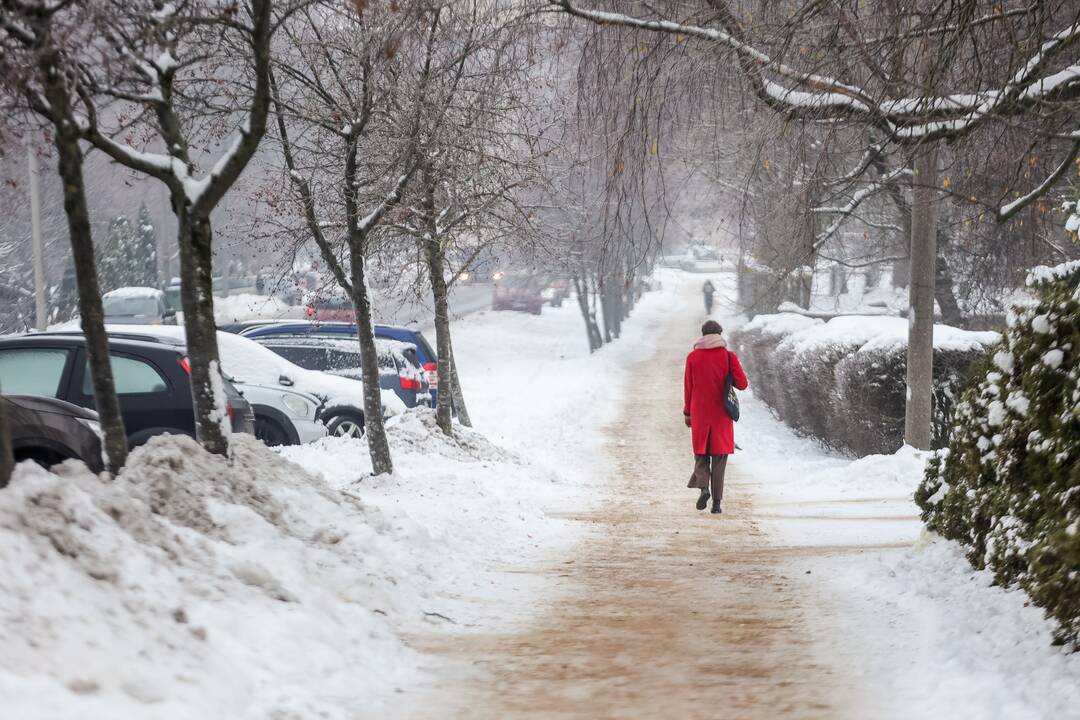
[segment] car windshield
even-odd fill
[[[501,282],[502,285],[509,288],[522,288],[527,287],[532,283],[532,278],[528,276],[506,276]]]
[[[156,299],[152,297],[104,297],[103,302],[105,316],[153,316],[158,314],[158,304]]]

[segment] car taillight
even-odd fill
[[[191,372],[188,358],[186,356],[179,358],[179,364],[186,374],[190,376]]]
[[[423,368],[427,374],[430,389],[436,389],[438,385],[437,363],[433,362],[428,362],[423,365]]]
[[[226,414],[229,419],[232,420],[234,416],[234,410],[233,406],[231,402],[226,402]]]
[[[421,390],[422,385],[420,380],[413,378],[403,376],[399,376],[399,380],[401,389],[406,390],[412,390],[417,391]]]

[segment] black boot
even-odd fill
[[[706,507],[710,498],[710,493],[708,489],[702,489],[696,504],[696,508],[699,510],[704,510]]]
[[[712,505],[711,514],[721,514],[722,510],[719,501],[714,501]]]

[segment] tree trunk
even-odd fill
[[[951,232],[947,229],[942,227],[937,236],[935,288],[935,295],[943,323],[956,327],[964,327],[966,322],[955,293],[953,279],[946,257],[946,252],[951,243]]]
[[[54,118],[54,140],[58,155],[58,170],[63,183],[64,205],[79,297],[79,306],[93,386],[95,404],[104,438],[103,442],[107,471],[115,474],[125,463],[128,451],[128,443],[114,382],[104,322],[104,314],[98,278],[82,169],[82,155],[77,124],[72,116],[64,74],[54,48],[47,48],[42,59],[41,72],[43,87]]]
[[[227,436],[230,430],[225,396],[214,389],[221,387],[220,365],[214,316],[212,277],[213,273],[212,228],[209,218],[192,218],[186,194],[179,188],[172,191],[172,205],[178,221],[178,237],[182,306],[184,314],[184,324],[197,440],[208,452],[222,455],[228,452]]]
[[[370,300],[365,274],[365,261],[361,247],[351,244],[350,260],[351,272],[351,281],[360,349],[365,421],[365,429],[374,476],[393,473],[393,464],[384,422],[379,374],[378,355],[375,342]]]
[[[7,406],[2,397],[2,388],[0,388],[0,488],[6,487],[10,479],[14,466],[14,460],[10,430],[7,414]]]
[[[937,169],[937,150],[936,143],[920,149],[914,164],[911,224],[911,279],[909,293],[909,328],[906,371],[907,395],[905,414],[905,442],[919,449],[929,449],[931,440],[933,364],[933,334],[936,263],[937,207],[936,187]]]
[[[598,295],[600,303],[602,315],[603,339],[603,343],[610,343],[613,338],[612,328],[613,318],[613,313],[609,288],[610,283],[605,280],[601,280],[601,284],[598,290]]]
[[[369,291],[366,280],[366,269],[367,233],[371,228],[361,227],[356,195],[357,181],[357,138],[353,136],[350,140],[347,152],[343,179],[348,229],[348,238],[350,254],[350,279],[353,303],[355,309],[361,360],[361,371],[363,386],[365,434],[367,439],[374,475],[390,474],[394,470],[383,415],[377,349],[376,349]]]
[[[461,386],[456,360],[456,356],[453,349],[451,337],[448,335],[449,358],[451,371],[450,376],[451,388],[453,395],[454,410],[456,409],[459,422],[464,426],[468,427],[472,427],[471,419],[468,413]]]
[[[429,214],[427,220],[429,227],[426,235],[422,240],[427,267],[434,300],[438,386],[441,394],[445,392],[445,397],[437,404],[436,417],[438,426],[447,435],[452,435],[452,415],[454,396],[454,390],[452,386],[452,367],[447,285],[444,273],[444,260],[442,250],[431,226],[435,218]],[[430,192],[430,186],[426,192]]]
[[[583,282],[580,278],[575,276],[573,281],[580,311],[586,328],[590,353],[594,352],[600,348],[602,344],[599,331],[590,311],[588,296],[588,290],[587,281]]]
[[[621,335],[621,325],[624,314],[624,310],[622,288],[622,284],[613,279],[608,285],[610,295],[609,306],[611,309],[611,318],[612,334],[617,340]]]

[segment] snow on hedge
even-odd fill
[[[893,452],[902,445],[906,381],[905,377],[908,324],[904,318],[883,316],[840,316],[824,322],[794,313],[780,313],[755,317],[732,334],[733,345],[748,369],[753,390],[789,425],[830,445],[859,455]],[[937,447],[947,439],[949,411],[972,366],[1001,337],[998,333],[969,331],[939,324],[934,327],[935,363],[933,437]]]
[[[844,344],[857,345],[864,350],[907,348],[908,320],[900,317],[869,315],[840,316],[825,322],[795,313],[779,313],[770,315],[758,315],[740,329],[740,331],[757,330],[764,335],[783,336],[787,339],[780,345],[783,351],[812,352],[828,345]],[[992,345],[1000,339],[1000,334],[992,331],[969,331],[942,324],[934,324],[934,346],[936,350],[972,351]]]
[[[492,581],[476,570],[492,557],[506,557],[544,539],[545,521],[535,502],[553,482],[466,429],[454,441],[440,436],[429,411],[394,420],[389,431],[400,469],[391,479],[362,479],[371,468],[363,442],[336,438],[287,452],[305,467],[286,460],[245,435],[231,438],[232,461],[205,453],[188,437],[158,437],[133,452],[126,468],[115,480],[100,479],[73,461],[57,467],[55,475],[27,462],[19,466],[9,487],[0,494],[0,632],[0,690],[5,718],[189,719],[194,717],[338,719],[385,716],[385,699],[418,681],[420,659],[398,636],[402,630],[469,621],[445,596],[466,594]],[[321,472],[344,488],[339,492],[318,477]],[[435,518],[458,513],[457,526]]]

